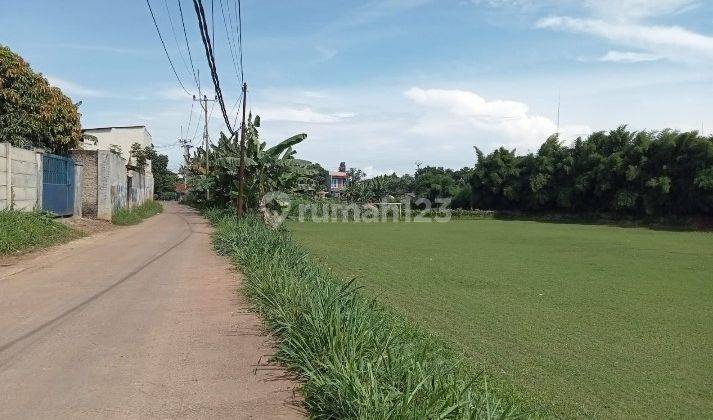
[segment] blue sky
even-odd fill
[[[561,99],[560,130],[566,143],[579,135],[628,123],[634,129],[702,129],[709,135],[713,127],[713,2],[701,0],[400,0],[364,1],[304,0],[242,0],[245,75],[249,86],[249,108],[264,119],[261,133],[268,144],[302,131],[310,137],[298,149],[300,155],[332,169],[342,160],[371,174],[414,171],[416,163],[454,167],[471,166],[474,161],[473,145],[487,151],[502,145],[532,152],[556,127],[558,95]],[[181,153],[176,144],[182,125],[192,138],[199,112],[196,106],[191,119],[191,99],[177,85],[157,37],[145,1],[0,1],[0,43],[8,45],[75,100],[82,100],[83,127],[146,124],[160,150],[170,156],[174,169],[179,164]],[[191,93],[197,90],[180,54],[187,58],[181,34],[176,0],[151,0],[158,22],[181,79]],[[231,107],[239,94],[239,83],[231,62],[219,1],[215,0],[216,57],[227,102]],[[210,82],[191,1],[181,0],[194,60],[201,72],[204,89]],[[217,109],[211,116],[210,133],[214,139],[223,126]],[[172,34],[167,5],[179,36],[180,53]],[[222,0],[226,9],[233,0]],[[204,0],[210,14],[211,1]]]

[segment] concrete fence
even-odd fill
[[[125,160],[118,155],[106,150],[73,150],[71,156],[75,163],[74,194],[74,217],[84,216],[107,220],[111,220],[112,216],[118,209],[135,207],[153,198],[153,176],[149,169],[145,171],[127,170]],[[0,143],[0,210],[10,209],[24,211],[43,210],[43,152],[12,147],[9,143]]]
[[[126,161],[117,154],[104,150],[75,150],[71,152],[74,160],[83,166],[81,202],[82,213],[86,216],[106,220],[111,220],[112,216],[118,209],[137,206],[153,198],[153,177],[151,173],[145,173],[126,169]]]
[[[8,143],[0,143],[0,210],[9,209],[27,211],[38,210],[42,209],[42,153],[38,151],[21,149],[12,146]]]

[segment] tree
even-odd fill
[[[180,182],[177,174],[168,169],[169,160],[167,156],[162,154],[158,154],[152,146],[146,149],[147,158],[151,160],[151,165],[154,181],[154,193],[160,197],[162,194],[174,192],[176,183]]]
[[[134,166],[140,170],[143,170],[146,165],[148,161],[150,156],[154,154],[153,149],[149,147],[144,148],[140,144],[135,142],[131,146],[129,153],[129,165],[130,165]],[[132,157],[134,164],[132,165],[131,162]]]
[[[258,211],[266,219],[267,203],[262,201],[268,192],[297,193],[313,192],[316,172],[311,162],[295,158],[296,151],[292,148],[306,139],[306,134],[295,135],[271,147],[267,147],[265,142],[260,141],[258,130],[261,118],[249,116],[246,126],[245,170],[245,203],[248,210]],[[234,138],[230,138],[221,133],[216,145],[212,145],[210,172],[205,169],[205,150],[199,147],[188,165],[187,170],[191,175],[189,179],[189,188],[195,198],[201,197],[206,190],[210,190],[213,203],[224,205],[235,201],[238,193],[238,185],[239,145]]]
[[[361,169],[355,168],[350,168],[346,171],[347,177],[347,182],[350,183],[358,183],[358,182],[366,177],[366,175]],[[341,169],[344,162],[343,161],[341,165],[340,163],[340,169]]]
[[[315,172],[313,179],[316,192],[317,191],[325,191],[328,187],[329,171],[324,168],[318,163],[310,163],[309,168]]]
[[[585,213],[600,212],[616,214],[661,216],[713,214],[713,137],[704,137],[695,132],[679,132],[671,130],[656,132],[628,130],[625,125],[614,130],[594,132],[585,139],[578,137],[571,146],[562,145],[556,135],[546,140],[536,154],[517,156],[514,150],[498,149],[487,155],[476,148],[477,162],[471,181],[473,203],[479,208],[530,211],[560,211]]]
[[[7,142],[20,147],[34,147],[43,148],[53,153],[63,154],[76,147],[82,139],[80,116],[76,105],[56,87],[51,87],[45,78],[31,69],[28,63],[5,46],[0,46],[0,142]]]

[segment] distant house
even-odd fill
[[[328,179],[329,186],[329,190],[332,195],[338,195],[342,192],[346,185],[347,181],[347,173],[340,171],[330,171]]]
[[[187,193],[187,184],[184,182],[179,182],[174,185],[174,190],[176,194],[177,198],[177,200],[182,201],[185,197]]]

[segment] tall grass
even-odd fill
[[[163,208],[159,202],[151,200],[131,209],[125,208],[120,209],[114,212],[112,216],[112,223],[116,225],[134,225],[139,223],[144,219],[148,218],[162,212]]]
[[[317,264],[286,233],[269,230],[258,220],[250,217],[240,221],[219,211],[206,211],[216,228],[214,243],[218,251],[231,257],[245,274],[245,292],[279,341],[275,359],[301,380],[306,407],[313,418],[404,419],[440,419],[445,418],[474,419],[538,417],[517,404],[517,399],[512,394],[490,390],[486,378],[471,371],[462,358],[433,336],[427,334],[376,302],[362,296],[354,282],[340,282]]]
[[[82,233],[54,220],[52,216],[43,213],[35,212],[0,211],[0,255],[15,253],[37,249],[68,241],[82,236]]]

